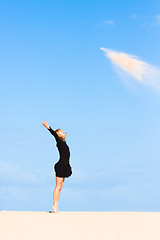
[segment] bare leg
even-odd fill
[[[58,202],[60,194],[60,192],[62,188],[64,182],[64,178],[60,177],[56,177],[56,184],[53,194],[54,204],[52,206],[53,209],[56,214],[58,211]]]

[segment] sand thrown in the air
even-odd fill
[[[115,66],[120,70],[128,74],[141,83],[144,84],[148,85],[157,89],[160,90],[160,69],[157,68],[152,65],[138,59],[135,56],[131,55],[121,52],[115,51],[105,48],[102,48],[100,49],[104,51],[106,57],[110,59]]]

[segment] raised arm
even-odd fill
[[[60,139],[55,131],[49,126],[49,129],[48,129],[50,132],[55,138],[57,142],[61,140]]]
[[[42,123],[50,132],[55,138],[57,142],[61,140],[60,139],[57,134],[48,124],[48,123],[43,121]]]

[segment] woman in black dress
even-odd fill
[[[56,186],[54,190],[53,195],[54,202],[52,206],[54,213],[57,213],[58,211],[58,201],[60,194],[64,181],[64,179],[69,177],[72,173],[72,169],[69,162],[70,154],[69,148],[67,144],[66,143],[66,133],[65,133],[60,129],[58,129],[54,131],[48,124],[48,123],[43,121],[42,123],[50,132],[55,138],[55,139],[57,143],[56,145],[59,151],[60,157],[59,161],[54,165],[54,168],[56,176]]]

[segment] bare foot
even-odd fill
[[[56,213],[58,213],[58,207],[53,204],[52,207],[53,211]]]

